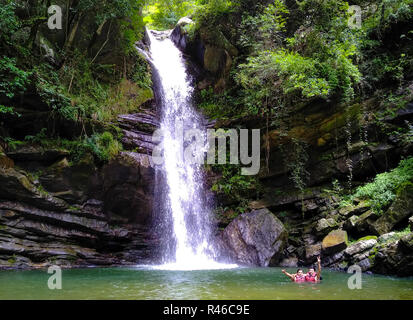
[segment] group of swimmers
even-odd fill
[[[293,275],[288,273],[284,270],[281,271],[287,276],[294,282],[319,282],[321,279],[321,259],[319,255],[317,258],[318,269],[316,273],[314,269],[315,268],[309,268],[307,274],[304,274],[302,269],[298,269],[296,274]]]

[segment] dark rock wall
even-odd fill
[[[263,190],[259,199],[249,198],[251,210],[264,210],[278,219],[288,235],[288,240],[275,252],[263,234],[270,236],[271,232],[261,230],[259,222],[249,218],[252,213],[244,213],[234,220],[223,218],[218,224],[225,229],[221,236],[227,251],[236,261],[250,265],[310,266],[320,254],[323,266],[344,270],[351,264],[357,263],[366,271],[405,276],[413,274],[412,262],[413,256],[409,250],[409,237],[392,236],[392,232],[408,225],[408,220],[412,215],[411,209],[412,193],[407,191],[400,195],[386,213],[380,217],[365,203],[361,202],[345,208],[340,208],[340,200],[332,191],[335,179],[344,189],[367,183],[378,174],[396,167],[401,159],[413,155],[413,144],[388,133],[399,128],[408,129],[413,120],[413,103],[376,122],[375,115],[382,109],[380,97],[357,101],[347,106],[335,101],[316,100],[296,106],[271,117],[275,121],[267,127],[266,119],[255,117],[215,122],[215,128],[234,128],[261,129],[262,162],[259,178]],[[197,84],[198,89],[213,87],[218,94],[228,83],[228,73],[238,52],[221,33],[212,28],[197,30],[195,34],[188,34],[185,27],[191,20],[183,19],[173,31],[171,36],[176,45],[202,67],[204,71]],[[300,177],[306,186],[306,190],[298,191],[291,178],[294,165],[305,157],[302,169],[306,173]],[[217,194],[218,203],[225,207],[231,204],[225,195]],[[266,252],[271,261],[260,258],[260,252]],[[353,244],[349,244],[348,238],[362,239]],[[365,236],[376,237],[376,240],[364,240]],[[411,91],[413,87],[411,83],[404,89]],[[211,175],[210,180],[216,180],[217,176]]]

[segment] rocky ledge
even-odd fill
[[[409,276],[413,275],[413,259],[412,194],[411,185],[407,185],[399,194],[388,210],[380,215],[374,213],[373,209],[365,202],[361,201],[353,205],[341,207],[336,199],[316,189],[309,191],[305,199],[301,199],[291,191],[290,196],[284,195],[280,201],[273,200],[277,204],[272,211],[265,208],[259,209],[240,215],[223,230],[220,237],[222,250],[241,264],[256,266],[307,267],[315,265],[317,256],[322,256],[322,266],[345,272],[349,266],[356,264],[360,266],[363,272],[371,272],[390,275]],[[409,222],[411,230],[396,231]],[[259,207],[269,203],[253,202],[250,206]],[[304,219],[300,211],[304,209],[305,219]],[[349,238],[358,239],[350,241]]]
[[[155,116],[148,111],[142,114],[119,116],[119,125],[124,131],[124,149],[129,150],[121,153],[107,164],[98,166],[91,154],[86,154],[76,163],[70,162],[70,152],[61,148],[46,147],[32,142],[6,149],[0,148],[0,268],[35,268],[55,264],[65,267],[123,265],[146,263],[155,257],[159,244],[151,232],[153,198],[155,170],[147,154],[151,149],[150,143],[145,144],[151,132],[157,128],[158,122]],[[139,138],[137,132],[143,132]]]

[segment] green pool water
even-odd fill
[[[280,268],[241,268],[228,270],[194,271],[172,271],[154,270],[142,267],[135,268],[97,268],[62,270],[62,290],[48,290],[47,280],[51,276],[46,270],[24,271],[0,271],[0,299],[123,299],[175,299],[180,300],[191,299],[224,299],[237,300],[249,299],[253,300],[260,299],[276,300],[281,299],[413,299],[413,278],[399,278],[362,274],[362,290],[350,290],[347,284],[350,274],[324,270],[322,283],[318,284],[305,283],[301,284],[292,283],[282,274]]]

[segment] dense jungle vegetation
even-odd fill
[[[236,51],[224,88],[216,91],[211,85],[199,92],[199,107],[211,118],[232,120],[245,117],[257,117],[267,120],[267,126],[278,126],[282,116],[295,108],[320,101],[347,106],[376,96],[381,104],[373,113],[372,121],[377,121],[405,107],[412,99],[413,57],[412,0],[349,1],[321,0],[258,0],[195,0],[191,1],[171,0],[152,1],[136,0],[97,1],[93,0],[70,0],[57,2],[63,9],[63,30],[50,30],[47,26],[51,1],[21,1],[1,0],[0,15],[0,132],[2,145],[8,149],[27,143],[58,146],[70,150],[72,160],[77,161],[89,152],[95,155],[95,161],[103,163],[117,154],[122,148],[120,143],[121,133],[115,122],[117,115],[136,111],[153,97],[149,66],[135,48],[135,43],[144,38],[144,26],[156,30],[172,29],[182,17],[190,17],[195,23],[184,26],[189,38],[196,38],[202,32],[224,35],[221,45]],[[222,179],[212,188],[227,194],[241,202],[250,189],[260,192],[257,180],[240,176],[237,168],[222,168]],[[362,8],[361,28],[348,27],[353,14],[349,9],[352,4]],[[300,177],[305,175],[305,167],[294,166],[292,178],[299,189],[306,188]],[[409,142],[412,138],[411,125],[400,127],[396,134]],[[359,195],[369,195],[366,189],[355,191]],[[33,118],[33,112],[39,113]]]

